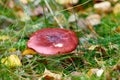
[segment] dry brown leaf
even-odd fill
[[[43,74],[38,80],[44,80],[42,79],[47,80],[62,80],[62,74],[54,73],[46,69],[45,70]]]
[[[79,18],[81,19],[77,20],[77,24],[81,29],[85,31],[90,30],[86,27],[89,25],[87,25],[85,20],[83,18]]]
[[[90,78],[93,74],[95,74],[99,77],[103,74],[104,70],[103,69],[93,68],[94,69],[90,69],[87,73],[87,74]]]
[[[97,3],[94,5],[94,9],[99,13],[106,12],[110,12],[111,10],[111,3],[108,1],[102,1],[104,2]]]
[[[89,15],[86,19],[89,23],[89,24],[93,26],[97,25],[101,23],[101,16],[97,14],[91,14],[93,15]]]
[[[99,36],[98,35],[94,29],[93,25],[91,25],[89,21],[87,19],[85,20],[81,18],[77,21],[77,25],[84,31],[88,31],[88,30],[95,35],[93,36],[95,37]]]
[[[70,73],[72,74],[70,75],[75,76],[79,76],[83,74],[80,72],[74,71]]]
[[[20,0],[20,2],[22,2],[24,4],[28,4],[28,0]]]
[[[48,12],[48,9],[46,7],[38,6],[32,11],[32,16],[41,16],[46,12]]]
[[[31,49],[30,49],[25,49],[22,54],[23,56],[28,55],[33,55],[37,53],[33,50]]]
[[[120,63],[116,65],[115,65],[112,70],[118,71],[116,70],[120,71]]]
[[[120,26],[118,26],[115,30],[115,32],[120,33]]]
[[[15,4],[13,0],[10,0],[7,4],[9,8],[14,8],[15,6]]]
[[[113,12],[115,15],[120,14],[120,3],[118,3],[114,6],[113,11]]]
[[[111,76],[109,71],[107,71],[105,72],[106,80],[112,80]]]
[[[22,64],[18,56],[14,54],[12,55],[11,55],[7,57],[1,59],[1,63],[3,63],[3,64],[12,68],[18,66],[22,66]]]

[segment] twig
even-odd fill
[[[75,5],[77,6],[72,7],[59,11],[58,12],[58,13],[62,12],[73,9],[86,4],[90,2],[91,1],[93,0],[89,0],[81,4]]]
[[[44,0],[44,1],[50,12],[53,17],[61,29],[62,27],[63,29],[63,27],[58,20],[54,14],[50,6],[47,1],[48,0]]]

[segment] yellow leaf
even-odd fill
[[[43,74],[38,80],[44,80],[42,79],[47,80],[62,80],[62,74],[54,73],[46,69],[45,70]]]
[[[5,64],[7,66],[11,67],[22,66],[22,64],[20,60],[17,55],[13,54],[14,55],[11,55],[7,57],[1,59],[1,63]]]
[[[1,37],[0,35],[0,40],[5,41],[3,40],[8,40],[9,38],[9,36],[3,35]]]
[[[23,56],[26,55],[33,55],[37,53],[33,50],[31,49],[27,49],[25,50],[24,50],[22,54]]]

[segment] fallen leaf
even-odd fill
[[[94,9],[99,13],[106,12],[110,12],[111,10],[111,3],[108,1],[102,1],[104,2],[97,3],[94,5]]]
[[[24,4],[28,4],[28,0],[20,0],[20,2],[22,2]]]
[[[63,80],[72,80],[71,77],[64,77],[66,78],[62,79]]]
[[[77,20],[77,24],[83,31],[87,32],[88,30],[96,36],[98,36],[98,35],[94,29],[93,25],[91,25],[91,23],[86,19],[79,18],[81,19]]]
[[[74,71],[70,73],[72,74],[70,75],[75,76],[79,76],[83,74],[80,72]]]
[[[86,19],[89,23],[89,24],[93,26],[97,25],[101,23],[101,16],[97,14],[91,14],[93,15],[89,15]]]
[[[10,0],[7,4],[9,8],[14,8],[15,4],[13,0]]]
[[[98,71],[100,69],[90,69],[87,73],[88,76],[90,77]]]
[[[77,14],[73,14],[69,16],[68,21],[69,22],[75,22],[78,18]]]
[[[118,26],[115,30],[115,32],[120,33],[120,26]]]
[[[117,70],[120,71],[120,63],[116,64],[112,69],[112,70],[117,71]],[[120,61],[119,60],[119,62],[120,62]]]
[[[86,27],[89,25],[87,25],[85,20],[82,18],[81,18],[77,20],[77,24],[81,29],[85,31],[90,30]]]
[[[37,53],[33,50],[31,49],[30,49],[25,49],[22,54],[23,56],[26,55],[33,55]]]
[[[99,69],[96,73],[97,76],[99,77],[103,74],[104,70],[103,69]]]
[[[40,6],[36,7],[32,12],[32,15],[35,16],[41,16],[46,12],[48,12],[48,9],[45,7]]]
[[[103,69],[93,68],[94,69],[90,69],[87,73],[88,76],[90,77],[94,74],[99,77],[103,74],[104,70]]]
[[[12,55],[11,55],[7,57],[1,59],[1,63],[3,63],[3,64],[12,68],[18,66],[22,66],[22,64],[18,56],[14,54]]]
[[[44,80],[42,79],[47,80],[62,80],[62,74],[54,73],[46,69],[45,70],[43,74],[38,80]]]
[[[2,41],[10,39],[9,38],[9,36],[3,35],[1,36],[0,37],[0,42],[2,39]]]
[[[114,6],[113,11],[113,12],[115,15],[120,14],[120,3],[118,3]]]
[[[105,72],[106,80],[112,80],[112,76],[110,75],[110,71],[107,71]]]

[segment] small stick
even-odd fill
[[[99,36],[93,28],[93,26],[87,21],[86,20],[87,24],[87,28],[97,37],[99,37]]]
[[[63,27],[58,20],[54,15],[54,14],[50,6],[47,1],[48,0],[44,0],[44,1],[46,5],[50,11],[50,12],[55,20],[61,29],[62,27],[63,29]]]

